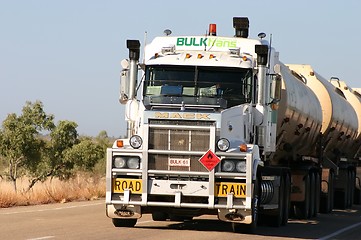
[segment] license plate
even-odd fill
[[[222,182],[220,183],[216,183],[215,196],[222,197],[227,197],[228,192],[229,193],[233,193],[233,196],[237,198],[245,198],[246,196],[246,184],[244,183],[232,183]]]
[[[190,159],[174,158],[169,158],[168,160],[168,164],[169,166],[178,167],[190,167]]]
[[[138,179],[129,179],[115,178],[113,181],[113,192],[116,193],[124,193],[124,190],[128,189],[131,193],[136,194],[141,194],[142,192],[142,180]]]

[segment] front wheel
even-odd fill
[[[159,212],[155,211],[157,212],[152,212],[152,217],[153,221],[166,221],[168,217],[168,214],[164,212]]]
[[[117,227],[134,227],[137,222],[137,219],[121,219],[113,218],[112,221],[114,226]]]
[[[232,223],[232,228],[233,232],[238,233],[253,233],[255,232],[257,227],[258,218],[259,212],[258,214],[259,208],[259,190],[260,188],[258,179],[257,179],[254,184],[253,198],[252,201],[252,223],[248,224],[238,223]]]

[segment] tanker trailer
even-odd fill
[[[361,170],[360,166],[361,154],[361,143],[357,143],[360,147],[356,154],[355,159],[358,160],[357,166],[358,166],[356,170],[357,171],[356,176],[356,183],[355,192],[354,203],[357,204],[361,204]],[[352,92],[359,100],[361,103],[361,89],[359,88],[354,88],[353,87]],[[359,107],[357,112],[360,112],[360,108]],[[360,125],[359,126],[360,128]]]
[[[345,82],[333,77],[329,80],[334,86],[336,91],[340,96],[344,98],[351,104],[355,111],[357,115],[358,124],[358,128],[356,140],[349,143],[350,145],[343,149],[343,155],[350,159],[357,159],[359,156],[361,148],[361,95],[360,95],[354,90],[348,86]]]
[[[312,69],[311,65],[288,65],[294,74],[304,80],[305,84],[311,88],[318,98],[321,104],[322,110],[322,127],[320,133],[320,144],[318,156],[321,160],[322,174],[321,212],[328,212],[332,210],[334,203],[337,207],[344,208],[351,206],[353,201],[353,188],[355,180],[355,165],[352,158],[349,154],[352,150],[351,146],[356,142],[358,135],[358,118],[354,109],[337,88]]]
[[[309,218],[315,216],[319,209],[321,176],[320,169],[320,158],[317,154],[317,148],[319,140],[319,136],[322,126],[322,110],[320,102],[314,92],[307,86],[306,81],[299,76],[295,74],[286,66],[280,63],[279,73],[282,78],[282,85],[281,96],[277,113],[277,135],[276,152],[269,157],[271,166],[286,166],[290,167],[292,174],[292,180],[291,205],[294,215],[299,218]]]
[[[361,143],[361,96],[357,89],[353,89],[347,86],[346,82],[340,80],[340,79],[332,77],[330,81],[336,88],[340,95],[344,97],[352,106],[354,108],[357,115],[358,123],[358,130],[357,137],[356,141],[352,142],[351,146],[347,147],[348,153],[347,151],[348,158],[353,159],[356,167],[356,178],[355,185],[351,184],[351,188],[354,188],[354,204],[361,204],[361,183],[360,179],[361,175],[361,168],[359,167],[360,163]],[[352,200],[352,195],[351,198]]]

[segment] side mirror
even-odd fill
[[[120,79],[120,92],[119,101],[121,104],[125,104],[128,102],[129,98],[129,61],[125,59],[123,61],[122,59],[121,65],[123,69],[122,68]]]
[[[281,75],[277,74],[276,74],[272,76],[271,88],[271,92],[270,96],[273,100],[280,101],[281,97],[281,93],[282,79]]]
[[[270,95],[271,101],[269,104],[272,110],[277,110],[281,99],[281,98],[282,78],[280,74],[274,74],[273,76],[272,74],[271,86],[271,90]]]

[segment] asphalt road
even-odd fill
[[[259,226],[257,234],[251,236],[247,235],[233,233],[229,224],[218,221],[214,216],[203,216],[187,222],[153,222],[150,215],[147,214],[142,217],[134,228],[114,228],[110,220],[105,215],[105,209],[104,200],[98,200],[98,201],[57,204],[23,207],[17,207],[6,209],[0,209],[0,239],[44,240],[51,239],[125,239],[129,240],[138,239],[152,239],[156,240],[169,239],[216,240],[225,239],[229,240],[236,239],[308,239],[361,239],[361,206],[355,206],[352,210],[340,211],[335,211],[331,214],[320,214],[317,219],[306,221],[290,220],[287,226],[278,228],[263,226]]]

